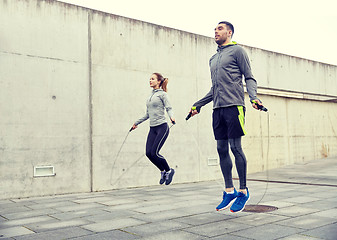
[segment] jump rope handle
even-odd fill
[[[129,131],[130,132],[134,130],[133,127],[134,126],[132,126]]]
[[[268,110],[268,109],[264,107],[265,106],[259,104],[257,101],[253,100],[251,102],[255,104],[259,110],[261,110],[267,112]]]
[[[200,112],[201,107],[198,107],[194,106],[190,109],[192,110],[190,113],[189,111],[189,113],[185,119],[186,121],[190,119],[192,115],[192,112],[193,111],[196,110],[197,110],[199,114]]]

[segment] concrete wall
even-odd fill
[[[203,108],[201,114],[185,123],[184,119],[192,103],[206,94],[211,87],[208,60],[215,53],[216,45],[211,38],[53,1],[31,0],[0,1],[0,198],[8,198],[104,190],[158,184],[159,171],[143,156],[148,128],[148,122],[141,124],[138,129],[129,134],[117,158],[117,154],[133,122],[145,113],[145,101],[150,92],[148,80],[152,72],[160,72],[170,79],[168,92],[173,106],[177,124],[171,128],[171,133],[161,152],[177,171],[174,182],[178,183],[216,179],[221,178],[219,166],[209,164],[209,159],[218,159],[211,127],[212,104]],[[259,96],[269,109],[269,114],[252,110],[247,101],[246,127],[248,135],[243,138],[244,149],[248,160],[248,172],[254,172],[294,163],[337,155],[337,130],[333,123],[337,118],[337,105],[333,102],[337,97],[337,67],[307,60],[244,46],[250,56],[254,73],[259,85]],[[33,177],[33,166],[50,165],[55,167],[56,176],[46,177]]]

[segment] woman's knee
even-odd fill
[[[146,150],[146,156],[150,159],[152,159],[154,155],[153,154],[151,150]]]

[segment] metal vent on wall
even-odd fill
[[[218,166],[218,159],[217,158],[213,158],[209,157],[208,160],[208,166]]]
[[[55,176],[56,174],[54,168],[54,166],[34,166],[34,177],[40,177]]]

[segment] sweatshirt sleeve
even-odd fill
[[[252,100],[257,99],[256,95],[257,93],[257,82],[254,77],[251,70],[250,62],[246,51],[242,48],[241,47],[239,51],[237,51],[237,59],[238,65],[242,74],[244,75],[246,84],[247,91],[251,101]]]
[[[162,96],[162,100],[165,108],[170,118],[174,117],[173,116],[173,112],[172,107],[169,101],[168,95],[165,91]]]
[[[193,106],[200,107],[201,107],[207,104],[213,100],[213,87],[211,87],[210,91],[202,98],[193,104]]]
[[[149,118],[148,110],[147,110],[145,115],[141,118],[137,120],[137,121],[133,124],[138,125],[145,121]]]

